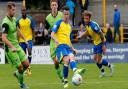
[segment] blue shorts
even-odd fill
[[[101,56],[103,52],[102,47],[102,43],[101,43],[97,45],[94,45],[93,48],[93,54],[101,54]]]
[[[71,53],[73,53],[72,49],[67,45],[65,44],[60,44],[56,49],[56,53],[58,61],[58,62],[62,62],[62,58],[65,56],[67,56]]]
[[[21,47],[24,51],[26,53],[27,46],[25,42],[21,42],[19,43]],[[32,48],[33,44],[32,40],[29,40],[28,43],[29,44],[29,48],[33,49]]]

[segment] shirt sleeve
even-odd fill
[[[31,25],[32,30],[34,30],[35,26],[35,22],[31,16],[27,16],[31,21],[30,27]]]
[[[8,34],[9,25],[6,23],[5,22],[2,26],[2,32]]]
[[[53,25],[52,32],[54,32],[56,33],[57,32],[60,25],[62,21],[63,20],[59,20],[59,22],[58,20],[54,26]]]
[[[45,24],[45,29],[47,29],[47,31],[50,27],[50,26],[47,20],[45,20],[44,26]]]
[[[35,27],[35,22],[31,17],[31,27],[33,31]]]
[[[16,22],[16,26],[20,27],[19,22],[21,18],[22,17],[18,17],[18,18]]]
[[[100,32],[100,28],[98,24],[96,23],[95,22],[92,26],[93,31],[97,33],[99,33]]]

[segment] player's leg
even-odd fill
[[[16,67],[17,70],[16,71],[14,74],[16,78],[17,78],[19,83],[20,83],[20,87],[22,88],[25,87],[24,83],[23,70],[23,66],[21,62],[19,57],[18,52],[12,52],[11,49],[8,49],[8,52],[6,52],[6,56],[9,61],[12,65]],[[23,87],[23,85],[24,85],[24,86]]]
[[[103,64],[101,65],[106,66],[110,68],[110,75],[112,76],[113,71],[113,67],[112,64],[109,63],[106,59],[102,59],[102,55],[103,51],[102,48],[102,44],[100,44],[99,46],[98,44],[97,50],[98,48],[97,53],[98,53],[97,57],[99,58],[97,58],[99,62],[97,63]]]
[[[19,44],[20,46],[24,51],[26,53],[27,46],[26,46],[25,42],[20,42]]]
[[[31,63],[32,55],[32,47],[33,45],[32,40],[29,40],[28,43],[27,52],[28,50],[28,57],[29,63]]]
[[[69,51],[70,62],[70,66],[74,73],[76,74],[77,73],[81,75],[85,72],[85,68],[78,69],[77,66],[77,64],[75,60],[74,54],[69,50],[70,52]]]
[[[64,88],[68,87],[68,79],[67,81],[68,76],[68,72],[69,58],[68,53],[65,47],[65,45],[59,45],[56,49],[56,53],[58,62],[59,62],[63,61],[64,65],[63,66],[63,70],[64,84]],[[61,57],[62,57],[62,58],[61,59]]]
[[[55,66],[56,71],[58,76],[61,80],[63,83],[63,77],[62,72],[60,68],[59,62],[57,61],[57,57],[55,56],[53,61]]]
[[[55,66],[56,72],[59,78],[63,81],[63,77],[62,72],[60,68],[59,63],[57,60],[56,53],[56,46],[53,40],[51,38],[50,43],[50,52],[51,58],[53,61]]]
[[[29,40],[28,43],[29,44],[25,46],[27,46],[28,56],[28,60],[31,65],[32,53],[32,47],[33,45],[32,40]],[[29,77],[32,73],[31,72],[30,65],[27,70],[27,74]]]
[[[22,77],[24,80],[24,73],[29,66],[29,62],[27,58],[25,53],[24,52],[21,48],[21,47],[16,48],[18,49],[17,53],[18,53],[19,58],[22,65]],[[23,80],[22,87],[27,87],[25,83],[24,82]]]
[[[100,77],[104,77],[105,75],[105,71],[103,66],[101,62],[102,56],[102,52],[101,55],[98,51],[99,47],[95,45],[94,45],[93,49],[94,59],[98,68],[100,69],[101,73]]]

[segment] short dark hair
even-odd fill
[[[8,2],[7,7],[9,9],[13,8],[11,7],[16,7],[15,3],[13,2]]]
[[[70,10],[69,7],[65,6],[64,6],[63,10],[69,11]]]
[[[85,10],[84,12],[84,16],[89,16],[91,19],[92,13],[92,12]]]
[[[50,0],[50,5],[53,1],[54,2],[58,3],[58,1],[56,0]]]

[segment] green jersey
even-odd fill
[[[45,27],[48,31],[49,28],[51,30],[54,25],[57,21],[62,19],[63,15],[63,13],[59,11],[58,12],[58,13],[56,17],[55,17],[50,13],[46,18]],[[56,45],[53,39],[51,39],[50,42],[50,54],[52,59],[54,59],[54,58],[56,55]],[[51,34],[51,31],[50,32]]]
[[[63,15],[63,13],[59,11],[58,12],[58,13],[56,17],[55,17],[50,13],[46,18],[45,28],[47,29],[51,29],[53,26],[57,21],[62,19]]]
[[[17,37],[16,23],[16,19],[13,17],[14,18],[10,18],[6,16],[3,21],[2,23],[2,27],[3,33],[6,33],[7,34],[7,38],[11,43],[17,50],[16,52],[13,52],[12,49],[5,44],[5,48],[4,46],[5,50],[5,53],[6,57],[10,63],[13,63],[11,64],[17,68],[23,63],[21,62],[24,62],[27,58],[24,52],[20,46],[19,47],[19,43]]]
[[[7,38],[11,43],[12,44],[16,47],[18,45],[19,45],[17,37],[16,23],[16,19],[14,16],[12,19],[6,16],[3,20],[2,25],[2,29],[4,34],[5,32],[7,34]]]

